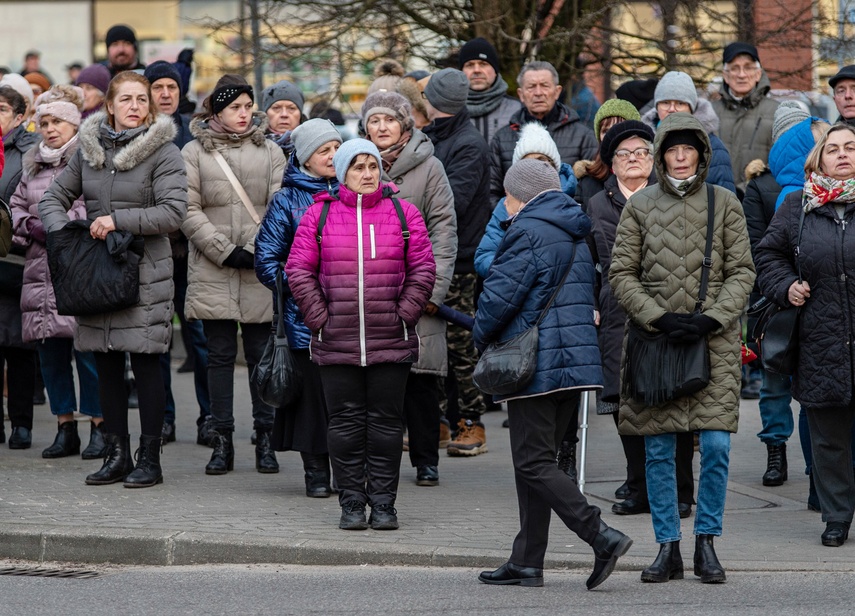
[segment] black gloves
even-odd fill
[[[254,254],[241,247],[237,247],[232,252],[225,260],[223,264],[225,266],[237,269],[254,269]]]
[[[671,340],[686,342],[694,342],[705,336],[721,326],[715,319],[702,314],[672,313],[668,312],[653,323],[654,327],[667,334]]]

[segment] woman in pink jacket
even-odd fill
[[[312,333],[310,349],[312,360],[318,364],[329,413],[328,445],[342,511],[339,527],[348,530],[393,530],[398,528],[395,504],[402,451],[404,393],[410,367],[418,358],[419,343],[414,329],[432,293],[435,280],[435,264],[425,224],[415,205],[394,198],[395,185],[380,185],[381,157],[375,145],[365,139],[345,141],[333,159],[340,186],[337,194],[320,193],[299,224],[286,266],[289,287]],[[371,505],[371,519],[366,521],[365,504]]]

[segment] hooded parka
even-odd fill
[[[281,149],[273,142],[265,138],[267,119],[264,113],[254,112],[250,129],[241,135],[213,132],[206,120],[199,118],[191,121],[191,132],[196,139],[185,146],[182,152],[187,168],[188,186],[188,215],[181,229],[190,242],[188,265],[188,285],[185,312],[188,319],[227,320],[243,323],[263,323],[272,320],[272,297],[269,291],[257,278],[253,269],[240,269],[224,266],[224,262],[236,248],[242,247],[253,254],[258,227],[212,153],[217,149],[228,164],[248,195],[259,219],[264,219],[270,199],[281,186],[286,161]]]
[[[660,123],[654,142],[657,183],[631,196],[623,210],[617,230],[609,276],[612,291],[629,318],[650,332],[658,332],[652,324],[668,312],[689,313],[694,311],[699,292],[707,233],[708,201],[705,181],[711,158],[710,141],[699,121],[688,113],[674,113]],[[652,435],[700,430],[718,430],[736,432],[738,423],[741,363],[741,335],[739,318],[748,300],[755,277],[745,219],[740,203],[732,192],[714,186],[714,219],[712,257],[707,295],[702,312],[722,325],[708,336],[711,372],[710,384],[699,392],[656,406],[646,406],[622,396],[619,414],[619,433],[629,435]],[[661,147],[670,131],[693,130],[706,148],[699,158],[698,172],[683,195],[667,180]],[[624,353],[621,372],[622,382],[626,371]]]
[[[184,165],[178,148],[172,143],[177,129],[169,116],[158,116],[153,124],[115,133],[108,124],[106,114],[101,112],[86,119],[79,129],[80,146],[63,173],[51,184],[38,206],[39,215],[48,233],[62,227],[69,222],[68,211],[81,194],[85,200],[87,218],[91,221],[102,215],[112,215],[116,229],[144,236],[144,254],[140,264],[140,302],[133,307],[110,313],[77,318],[76,348],[81,351],[107,352],[162,353],[168,352],[172,329],[173,303],[172,256],[168,234],[178,229],[186,213],[187,186]]]

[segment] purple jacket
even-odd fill
[[[76,147],[70,147],[57,166],[46,165],[41,159],[37,145],[24,154],[22,178],[9,202],[13,215],[14,243],[26,248],[21,301],[22,321],[22,336],[24,342],[40,341],[49,338],[73,338],[77,323],[74,317],[57,315],[56,302],[49,271],[45,243],[45,230],[38,214],[38,203],[55,178],[60,175],[75,152]],[[86,212],[83,198],[78,198],[68,213],[70,220],[86,218]]]
[[[394,185],[381,185],[373,194],[359,195],[340,185],[338,198],[326,192],[316,195],[316,201],[305,213],[297,230],[286,266],[289,287],[312,334],[310,349],[313,361],[320,365],[346,364],[364,366],[381,363],[415,362],[418,358],[418,343],[415,327],[431,295],[435,281],[435,264],[427,231],[421,215],[411,203],[400,201],[410,233],[408,250],[405,256],[401,223],[389,195],[393,194]],[[318,224],[324,200],[331,202],[320,245],[316,238]]]

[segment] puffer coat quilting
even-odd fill
[[[708,137],[698,120],[686,113],[676,113],[663,120],[655,137],[657,183],[633,195],[625,206],[618,226],[609,277],[613,292],[630,319],[650,331],[656,331],[652,324],[667,312],[693,313],[699,292],[707,229],[707,192],[705,182],[711,155]],[[740,203],[732,192],[714,186],[714,226],[711,267],[707,295],[702,311],[722,325],[708,336],[711,372],[710,384],[701,391],[658,406],[646,406],[622,396],[619,414],[619,432],[628,435],[649,435],[700,430],[718,430],[736,432],[738,424],[741,362],[741,336],[739,318],[748,300],[755,277],[745,220]],[[697,175],[683,197],[667,180],[659,149],[668,132],[678,130],[693,130],[706,146]],[[621,372],[622,382],[626,371],[624,353]]]

